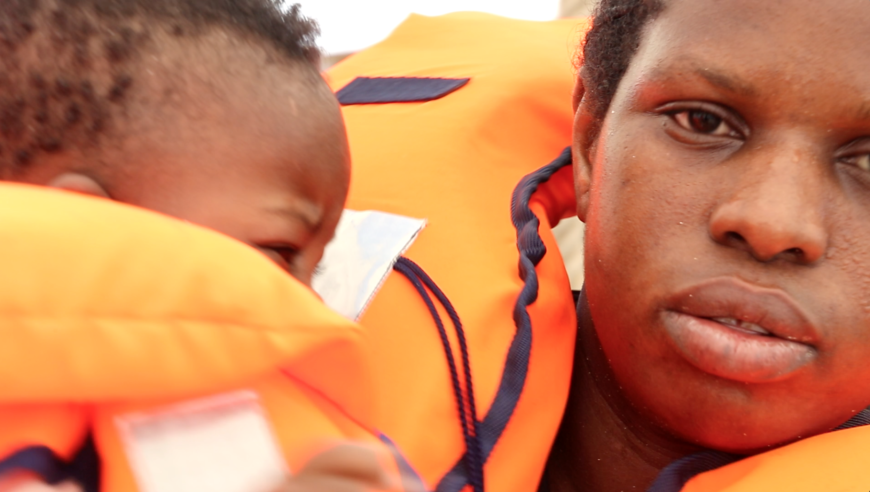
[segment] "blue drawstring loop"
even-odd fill
[[[400,257],[394,266],[395,270],[408,278],[426,305],[437,327],[447,360],[461,425],[467,451],[465,457],[468,481],[474,492],[484,492],[483,460],[479,435],[479,423],[476,409],[466,336],[457,312],[445,294],[421,267],[408,258]],[[451,345],[443,322],[430,295],[430,290],[448,314],[454,326],[459,345],[466,391],[463,395],[458,370]]]

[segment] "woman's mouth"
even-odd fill
[[[734,278],[717,278],[691,287],[673,296],[661,316],[667,332],[681,355],[696,368],[715,376],[747,383],[763,383],[785,379],[812,361],[818,355],[815,346],[818,340],[817,331],[795,301],[783,291],[758,287]]]
[[[714,317],[712,320],[724,325],[731,327],[737,330],[752,334],[764,336],[771,336],[771,333],[759,325],[754,323],[740,320],[735,318],[725,317]]]

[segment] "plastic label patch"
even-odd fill
[[[399,77],[358,77],[336,93],[337,98],[342,105],[399,103],[404,102],[424,102],[441,98],[457,90],[467,84],[471,78],[463,78],[459,79],[449,78]]]
[[[351,320],[358,320],[391,270],[400,255],[409,248],[426,224],[425,220],[376,211],[362,211],[344,210],[333,239],[326,247],[323,258],[318,266],[312,281],[312,287],[322,298],[326,305]]]
[[[242,391],[187,402],[147,413],[127,414],[116,419],[135,476],[141,492],[189,492],[194,490],[214,492],[246,492],[274,490],[285,480],[289,473],[274,436],[256,395],[252,392]]]

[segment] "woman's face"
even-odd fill
[[[870,213],[870,43],[865,42],[870,19],[870,1],[670,0],[662,13],[648,25],[640,47],[619,86],[598,137],[590,143],[581,138],[589,126],[582,101],[575,130],[580,216],[587,221],[586,290],[598,336],[616,379],[633,405],[680,439],[723,450],[750,451],[829,430],[870,404]]]

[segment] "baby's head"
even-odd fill
[[[756,0],[603,0],[587,42],[576,102],[574,154],[579,216],[586,221],[586,295],[603,353],[601,370],[615,375],[614,392],[623,394],[635,412],[678,440],[729,451],[750,452],[833,429],[870,403],[870,219],[870,44],[860,42],[870,22],[870,3],[862,0],[760,2]]]
[[[275,0],[8,0],[0,8],[0,171],[2,179],[53,186],[101,196],[154,210],[223,232],[260,249],[306,284],[339,219],[349,184],[349,152],[337,102],[319,73],[315,25],[300,15],[297,8],[284,8]]]

